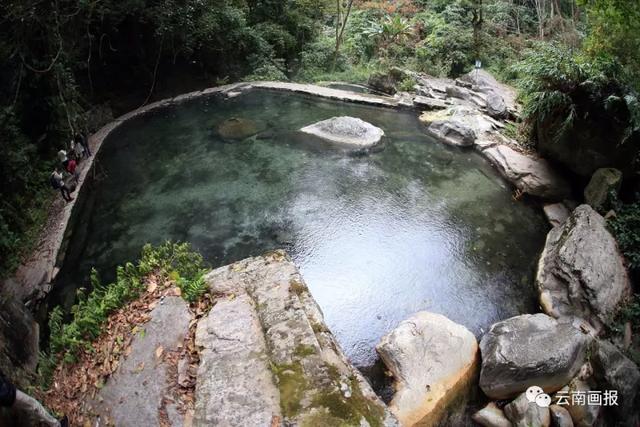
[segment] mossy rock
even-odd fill
[[[244,118],[239,118],[233,117],[222,122],[217,129],[218,133],[222,138],[230,140],[242,140],[258,133],[259,130],[257,124],[252,120]]]

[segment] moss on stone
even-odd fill
[[[315,334],[329,332],[329,329],[323,323],[317,322],[312,322],[311,324],[312,330],[313,330]]]
[[[277,379],[277,383],[280,394],[280,404],[283,416],[287,418],[295,417],[299,413],[302,408],[302,400],[308,385],[304,373],[302,366],[298,361],[294,363],[278,365],[272,364],[271,368]]]
[[[295,278],[294,278],[290,280],[290,292],[292,292],[296,295],[300,297],[303,293],[307,293],[308,292],[308,288],[307,287],[304,283],[299,280]]]
[[[316,354],[316,348],[310,345],[302,344],[300,344],[295,348],[294,353],[295,355],[301,358]]]

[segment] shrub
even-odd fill
[[[102,284],[96,270],[92,270],[91,281],[93,289],[88,295],[83,291],[78,291],[78,302],[71,308],[71,322],[64,324],[61,307],[54,308],[49,315],[49,327],[50,333],[48,358],[44,358],[40,369],[42,374],[50,373],[56,361],[73,362],[82,351],[91,349],[91,344],[102,332],[102,326],[113,312],[141,295],[145,288],[144,278],[153,273],[174,281],[181,290],[183,298],[189,302],[194,302],[206,292],[207,287],[203,277],[206,270],[202,256],[191,249],[190,244],[168,242],[159,246],[144,245],[138,265],[130,263],[117,267],[116,282],[106,285]]]
[[[608,224],[619,245],[620,249],[625,257],[631,270],[637,273],[640,269],[640,202],[628,204],[624,204],[617,202],[613,205],[617,215],[609,220]]]

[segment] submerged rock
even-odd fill
[[[379,143],[384,135],[383,130],[369,123],[357,118],[345,116],[335,117],[302,128],[301,131],[308,134],[314,135],[322,139],[338,144],[360,148],[372,147]]]
[[[561,227],[556,227],[549,232],[544,249],[539,262],[536,278],[540,301],[543,311],[556,318],[567,316],[576,316],[586,320],[599,331],[614,313],[620,302],[631,293],[629,278],[615,240],[608,230],[604,218],[587,205],[580,205]]]
[[[587,348],[590,338],[567,322],[560,322],[544,314],[518,316],[496,323],[482,339],[480,345],[482,360],[482,366],[480,376],[480,387],[486,395],[494,399],[505,399],[513,397],[523,392],[530,386],[538,386],[548,393],[558,390],[566,384],[577,374],[584,362]]]
[[[464,327],[439,314],[424,312],[419,312],[403,322],[394,330],[382,338],[376,348],[386,366],[395,378],[395,394],[390,404],[390,408],[403,425],[435,425],[453,404],[462,402],[470,391],[477,371],[478,346],[474,335]]]
[[[607,201],[610,194],[617,195],[621,185],[623,176],[622,172],[617,169],[611,168],[604,168],[596,170],[584,191],[585,202],[595,209],[600,210]]]
[[[235,117],[226,120],[219,125],[217,129],[219,135],[225,139],[236,140],[242,140],[258,133],[258,128],[255,122],[249,119],[243,118],[235,118]]]
[[[518,188],[525,193],[545,199],[554,200],[561,200],[570,196],[570,187],[567,181],[555,172],[551,167],[544,159],[536,158],[522,154],[505,145],[498,145],[500,146],[490,147],[483,151],[492,163]]]

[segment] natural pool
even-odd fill
[[[537,309],[532,281],[536,258],[544,242],[547,225],[536,207],[512,199],[509,187],[478,153],[448,147],[424,135],[416,114],[254,89],[230,100],[218,95],[154,111],[122,125],[107,138],[100,152],[95,169],[96,176],[73,223],[64,264],[50,302],[72,305],[76,287],[86,286],[90,269],[94,265],[108,281],[117,264],[136,258],[145,242],[160,243],[168,239],[188,241],[215,267],[276,248],[285,248],[301,271],[337,339],[357,367],[371,366],[376,358],[373,348],[380,337],[416,311],[427,310],[441,313],[479,334],[497,320]],[[384,150],[361,156],[328,146],[297,133],[300,127],[341,114],[358,117],[384,129],[386,137]],[[262,133],[241,141],[224,141],[216,131],[217,126],[230,117],[251,119]]]

